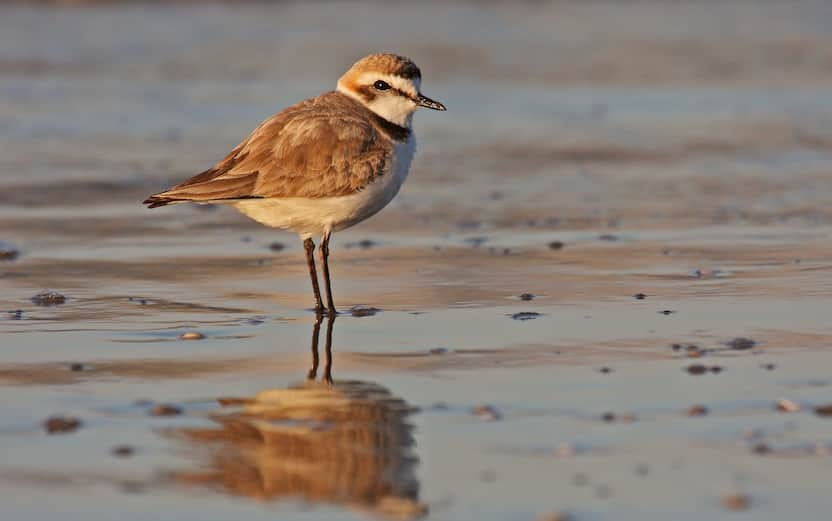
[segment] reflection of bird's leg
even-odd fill
[[[315,244],[311,238],[306,238],[303,243],[313,288],[315,300],[315,310],[318,315],[323,311],[323,306],[321,298],[315,263],[314,254]]]
[[[333,381],[331,373],[332,363],[332,345],[333,327],[336,316],[333,312],[328,318],[325,349],[326,355],[326,363],[324,373],[324,379],[328,385],[332,385]]]
[[[308,372],[307,379],[315,380],[319,363],[318,346],[320,329],[322,317],[322,314],[317,314],[313,329],[313,333],[311,346],[312,356],[312,366]],[[327,353],[329,353],[329,349],[327,349]]]
[[[324,283],[326,292],[328,312],[331,317],[337,314],[333,299],[331,286],[330,273],[328,261],[329,253],[329,244],[330,234],[326,232],[322,237],[320,245],[320,251],[323,269]]]

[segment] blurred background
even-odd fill
[[[389,519],[559,519],[564,510],[577,519],[716,519],[749,508],[757,519],[796,518],[829,508],[828,467],[832,427],[814,408],[828,400],[832,245],[832,1],[705,0],[138,2],[68,0],[0,2],[0,384],[0,517],[7,519],[136,519],[273,519],[275,512],[305,519],[362,518],[367,512]],[[420,148],[406,186],[383,213],[333,238],[334,293],[343,312],[333,332],[335,389],[303,383],[310,363],[311,297],[300,244],[294,236],[261,227],[228,208],[180,205],[148,211],[142,199],[211,166],[271,113],[329,89],[355,60],[375,51],[409,56],[422,68],[424,93],[449,107],[446,113],[418,112],[414,125]],[[785,395],[798,415],[787,418],[773,404]],[[42,423],[56,413],[81,422]],[[199,332],[198,341],[181,341],[183,332]],[[700,356],[708,365],[686,370]]]
[[[829,197],[830,106],[832,5],[823,1],[651,1],[569,2],[154,2],[109,2],[3,3],[0,40],[0,148],[4,205],[42,212],[89,212],[89,205],[124,204],[116,218],[146,224],[159,218],[134,203],[146,195],[212,165],[263,119],[287,105],[329,89],[352,62],[369,52],[392,51],[412,57],[424,70],[424,91],[449,105],[449,114],[419,113],[415,126],[422,145],[409,185],[394,210],[371,222],[377,225],[390,219],[420,227],[433,215],[436,226],[478,220],[501,226],[557,218],[562,226],[599,226],[611,222],[661,226],[729,220],[828,219],[830,210],[820,203]]]

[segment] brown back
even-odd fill
[[[298,103],[269,118],[254,130],[250,135],[215,166],[168,190],[152,196],[144,202],[152,207],[179,201],[203,201],[260,197],[296,197],[317,198],[341,196],[356,192],[386,173],[392,159],[393,141],[403,141],[409,137],[410,130],[382,119],[357,101],[343,94],[333,91]]]

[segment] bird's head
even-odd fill
[[[442,111],[446,110],[444,105],[425,96],[420,91],[421,73],[418,67],[410,59],[392,54],[373,54],[363,58],[354,64],[338,81],[337,90],[357,100],[375,113],[387,120],[402,126],[410,126],[413,112],[419,107]]]

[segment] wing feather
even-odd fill
[[[334,91],[300,103],[271,117],[254,130],[246,139],[214,167],[166,191],[152,196],[144,202],[152,207],[183,201],[216,201],[250,198],[294,197],[319,198],[347,195],[362,189],[387,171],[392,157],[392,146],[388,137],[373,124],[372,113],[355,101]]]

